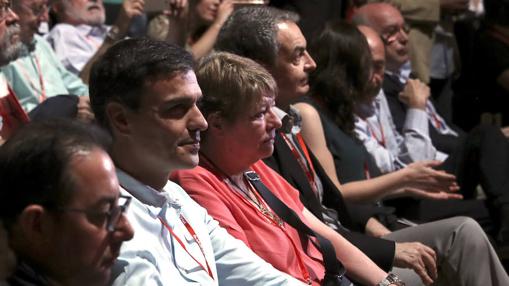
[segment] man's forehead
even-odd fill
[[[382,29],[393,25],[398,25],[402,24],[402,21],[404,24],[404,20],[400,12],[394,7],[390,5],[386,5],[384,8],[377,12],[377,16],[379,24],[380,24]]]
[[[380,37],[376,31],[375,31],[370,27],[361,25],[358,28],[361,32],[365,36],[369,46],[371,52],[373,56],[380,55],[384,55],[385,51],[385,48],[381,38]]]
[[[26,5],[41,4],[48,2],[45,0],[15,0],[22,4]]]
[[[163,97],[167,100],[192,100],[199,99],[202,95],[196,76],[193,70],[187,70],[173,73],[168,75],[154,78],[146,82],[145,87],[145,93],[152,94],[155,90],[159,97]]]
[[[278,43],[282,48],[286,49],[290,52],[296,49],[302,48],[306,48],[306,40],[297,24],[293,22],[284,21],[277,24],[278,29],[277,36]]]

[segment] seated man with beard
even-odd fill
[[[11,2],[7,0],[2,0],[0,3],[0,66],[6,65],[11,61],[16,59],[19,55],[21,50],[21,43],[19,39],[19,35],[20,31],[18,23],[19,18],[11,9]],[[9,85],[1,69],[0,70],[0,98],[2,98],[9,93]],[[4,127],[6,124],[4,121],[5,112],[0,103],[0,109],[1,115],[0,120],[0,146],[9,134],[5,134]]]
[[[78,117],[83,118],[94,118],[89,107],[88,88],[78,77],[67,70],[58,59],[51,47],[43,38],[36,34],[38,28],[43,21],[47,20],[48,16],[48,8],[45,0],[20,0],[13,3],[13,10],[19,17],[20,36],[22,48],[20,58],[2,67],[2,71],[25,111],[29,112],[48,98],[58,95],[70,94],[81,96],[74,99],[78,108]]]

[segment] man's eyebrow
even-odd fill
[[[301,53],[305,51],[306,49],[306,47],[304,46],[299,46],[295,47],[295,48],[293,52],[294,54],[297,53]]]
[[[202,96],[200,93],[199,97],[197,93],[196,95],[191,96],[187,95],[178,96],[174,98],[168,99],[170,100],[165,101],[163,105],[167,106],[171,106],[181,104],[190,104],[199,100]]]
[[[113,204],[117,198],[118,197],[112,196],[105,196],[107,197],[103,197],[93,204],[92,207],[100,207],[106,205],[113,205]]]

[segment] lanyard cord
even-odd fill
[[[303,276],[304,281],[311,286],[311,281],[309,271],[308,271],[303,258],[299,251],[297,246],[286,230],[282,219],[277,216],[274,212],[270,210],[266,203],[263,199],[258,192],[252,192],[256,197],[260,204],[261,205],[256,205],[250,202],[250,198],[249,200],[236,191],[233,192],[242,199],[246,203],[251,207],[255,208],[256,212],[266,219],[272,224],[279,228],[283,232],[290,242],[297,258],[299,268]],[[234,181],[213,162],[206,156],[201,152],[200,153],[201,157],[214,169],[227,179],[230,183],[236,187],[236,188],[241,189]],[[249,188],[253,187],[248,179]],[[232,188],[225,182],[226,186]],[[242,190],[243,193],[247,195],[247,193]]]
[[[197,235],[195,231],[184,216],[180,215],[179,217],[181,221],[184,225],[187,230],[191,235],[197,244],[203,256],[205,261],[206,267],[196,259],[196,257],[191,254],[185,245],[182,240],[173,230],[167,223],[164,219],[158,216],[158,218],[163,226],[167,229],[171,236],[175,238],[175,239],[185,251],[203,270],[207,272],[210,277],[215,280],[211,269],[208,262],[203,248],[200,240]],[[121,185],[125,190],[129,190],[125,186]]]
[[[31,62],[35,69],[38,76],[40,90],[40,94],[38,98],[39,103],[43,102],[46,98],[46,93],[44,81],[42,74],[42,71],[39,60],[35,54],[30,54],[30,56]],[[20,62],[16,62],[16,64],[20,69],[23,76],[29,83],[34,93],[37,93],[38,91],[33,81],[32,82],[32,78],[28,73],[28,71],[26,67]]]
[[[386,147],[386,142],[384,130],[379,117],[377,121],[380,132],[380,139],[375,132],[375,129],[368,120],[365,120],[366,123],[369,131],[372,137],[374,137],[377,142],[384,147]]]
[[[196,234],[196,233],[192,227],[185,218],[181,215],[180,214],[180,219],[186,228],[198,245],[202,253],[205,260],[206,268],[191,254],[185,245],[182,241],[176,234],[170,226],[160,217],[158,217],[161,222],[166,229],[170,232],[171,236],[175,238],[175,239],[187,253],[203,270],[207,272],[210,277],[214,280],[213,274],[205,255],[201,242]]]
[[[300,146],[308,163],[303,162],[301,155],[294,144],[289,140],[283,132],[280,132],[281,137],[282,137],[291,150],[293,155],[305,173],[315,194],[318,194],[318,191],[316,183],[315,174],[314,168],[311,161],[308,150],[300,133],[295,136],[298,141],[296,144]]]

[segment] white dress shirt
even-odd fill
[[[423,110],[410,108],[407,112],[403,129],[403,135],[396,130],[385,95],[382,89],[373,102],[374,106],[374,114],[365,120],[357,116],[355,120],[355,132],[375,161],[382,173],[391,172],[404,167],[408,164],[416,161],[437,159],[441,160],[445,159],[434,147],[429,136],[428,114]]]
[[[124,243],[114,269],[114,285],[261,285],[304,285],[288,275],[277,270],[256,255],[241,241],[234,238],[228,234],[226,230],[220,227],[217,221],[210,217],[205,210],[190,198],[181,187],[170,181],[161,191],[157,191],[131,177],[121,170],[117,170],[119,181],[123,189],[122,194],[133,196],[131,206],[127,212],[127,216],[135,231],[133,239]],[[194,230],[203,248],[203,253],[199,246],[180,219],[180,214],[184,217]],[[164,226],[158,218],[163,218],[184,244],[190,256]],[[213,280],[209,275],[196,261],[192,259],[191,255],[204,266],[208,263],[212,272]]]
[[[81,25],[75,26],[64,23],[56,24],[47,35],[46,38],[50,43],[54,50],[58,58],[69,71],[75,74],[79,74],[83,68],[96,52],[103,42],[110,27],[105,25],[99,26]]]

